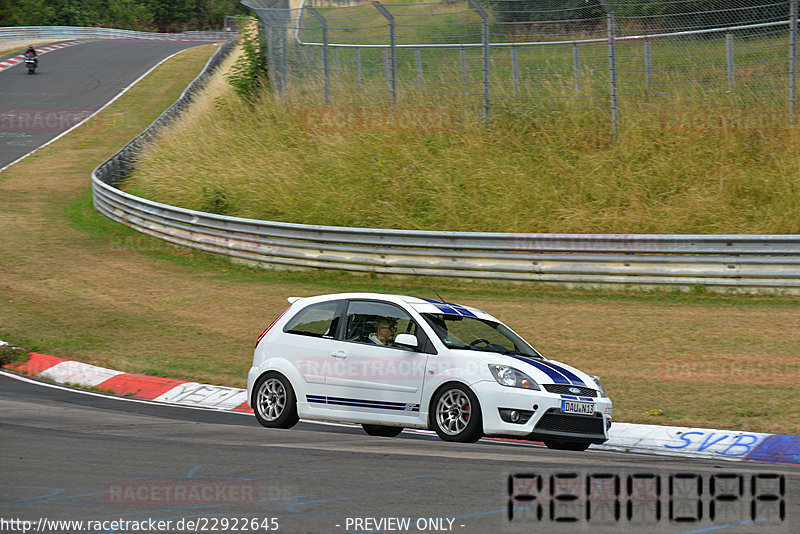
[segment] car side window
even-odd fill
[[[346,327],[344,336],[346,341],[365,343],[386,346],[393,346],[394,338],[399,334],[410,334],[418,337],[418,326],[405,311],[399,307],[388,303],[372,301],[351,301],[348,306]]]
[[[296,314],[297,315],[290,320],[284,328],[284,332],[315,337],[334,339],[339,321],[337,311],[342,301],[331,301],[310,305]]]

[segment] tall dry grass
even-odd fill
[[[264,93],[252,106],[239,100],[220,76],[185,117],[178,121],[146,152],[125,188],[145,197],[188,208],[259,219],[330,225],[438,230],[578,233],[800,233],[800,134],[788,128],[752,128],[746,121],[718,130],[719,121],[700,112],[665,122],[656,107],[643,102],[622,114],[618,141],[611,141],[605,112],[557,113],[531,102],[530,94],[498,95],[490,123],[484,125],[473,107],[450,94],[435,100],[409,91],[396,112],[385,106],[385,99],[360,108],[320,107],[299,95],[281,100]],[[551,93],[575,109],[606,96],[553,87]],[[681,110],[692,109],[692,101],[679,102]]]

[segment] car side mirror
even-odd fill
[[[398,334],[394,340],[394,344],[414,349],[416,350],[418,346],[418,341],[416,337],[410,334]]]

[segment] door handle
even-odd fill
[[[336,351],[331,354],[332,357],[343,359],[347,357],[347,356],[346,352],[342,351]]]

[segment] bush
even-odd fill
[[[234,88],[237,94],[242,98],[249,101],[256,95],[259,89],[267,84],[268,78],[268,70],[266,62],[266,57],[260,45],[256,23],[254,19],[250,18],[240,22],[240,43],[243,53],[231,70],[231,74],[226,75],[228,80]]]

